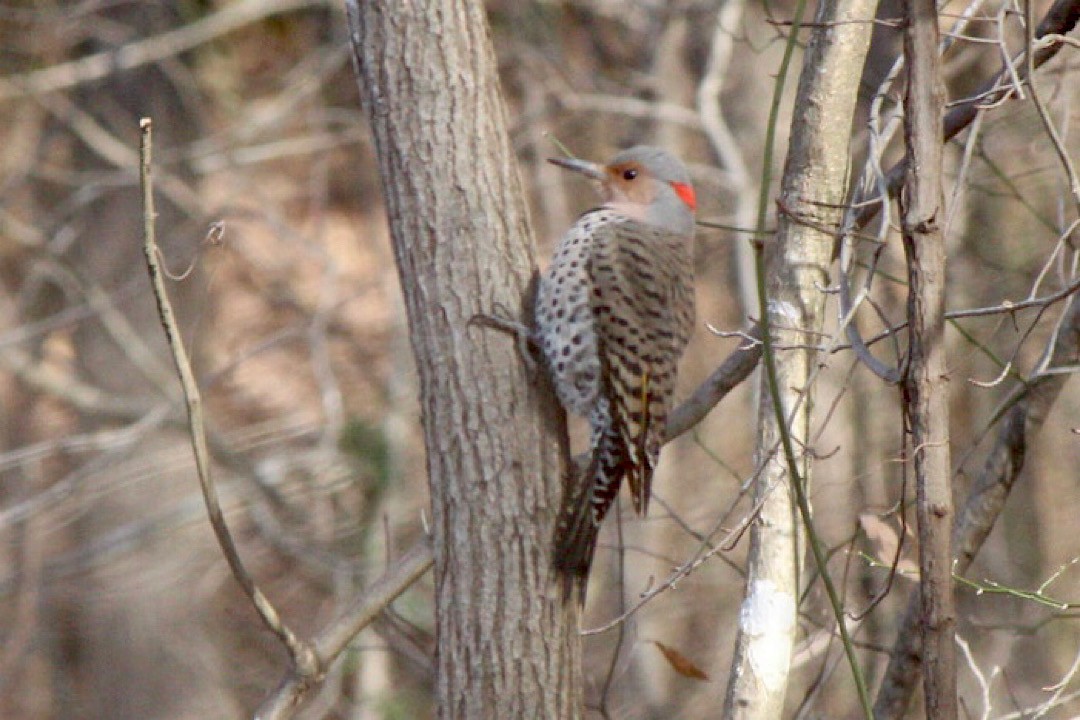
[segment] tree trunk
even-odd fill
[[[505,125],[505,108],[497,85],[496,64],[481,2],[461,0],[388,3],[347,1],[362,96],[375,139],[394,248],[409,319],[411,339],[421,385],[421,402],[432,506],[437,637],[436,696],[439,718],[572,718],[580,716],[580,658],[577,605],[562,602],[560,583],[550,568],[550,543],[566,448],[547,388],[524,368],[514,336],[469,322],[477,313],[514,314],[528,305],[528,291],[534,271],[530,223]]]
[[[776,352],[776,378],[786,427],[797,449],[807,447],[814,394],[812,375],[818,362],[813,348],[824,329],[826,288],[835,235],[827,230],[838,226],[846,189],[849,134],[876,3],[872,0],[846,0],[819,6],[816,29],[804,61],[780,202],[781,211],[775,245],[767,251],[766,284],[767,309],[773,344],[797,349]],[[803,549],[793,482],[802,482],[806,493],[812,471],[807,453],[797,458],[799,478],[793,479],[780,440],[782,430],[773,407],[767,374],[763,372],[758,420],[757,461],[762,467],[754,491],[760,510],[752,530],[746,593],[723,716],[743,719],[780,717],[783,709],[795,632]]]

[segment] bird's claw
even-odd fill
[[[494,307],[495,314],[479,313],[472,316],[468,322],[470,326],[474,324],[492,328],[515,336],[519,353],[526,368],[532,377],[539,371],[535,354],[538,348],[533,332],[529,327],[511,318],[511,313],[502,305],[497,303]]]

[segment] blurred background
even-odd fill
[[[276,684],[288,662],[230,576],[202,507],[179,390],[145,274],[137,168],[138,118],[154,118],[158,230],[172,295],[206,402],[217,482],[244,559],[289,623],[304,635],[318,630],[421,533],[428,500],[413,369],[372,146],[360,108],[342,5],[324,0],[3,0],[0,14],[0,716],[15,718],[230,718],[247,716]],[[542,161],[560,151],[552,136],[578,155],[598,159],[635,142],[662,144],[687,158],[695,178],[701,218],[728,227],[700,229],[696,250],[698,327],[679,380],[687,395],[739,342],[709,331],[740,331],[757,312],[746,228],[753,224],[766,124],[790,3],[637,0],[487,2],[520,170],[529,193],[541,265],[562,231],[594,200],[587,185]],[[949,144],[950,309],[990,306],[1053,293],[1076,278],[1075,209],[1062,168],[1030,102],[1012,101],[985,114],[976,142]],[[841,352],[823,356],[815,421],[813,503],[849,606],[857,611],[886,586],[902,505],[914,495],[904,469],[898,394]],[[635,614],[622,630],[585,639],[587,698],[621,718],[714,718],[721,704],[743,586],[744,539]],[[666,449],[649,520],[623,513],[626,570],[620,572],[614,521],[604,528],[585,625],[601,625],[750,511],[744,488],[754,469],[755,384],[749,381],[722,402],[704,423]],[[1043,592],[1065,603],[1080,597],[1080,388],[1073,381],[1028,446],[1024,473],[969,578]],[[1080,635],[1068,607],[960,587],[960,635],[970,648],[959,677],[968,711],[1001,717],[1048,700],[1056,683],[1075,695]],[[381,720],[431,717],[431,575],[426,576],[359,638],[300,717]],[[948,331],[956,488],[961,501],[993,441],[995,409],[1043,354],[1063,306],[957,321]],[[789,717],[841,717],[856,708],[819,584],[804,596]],[[1008,4],[947,4],[945,22],[970,9],[976,19],[945,56],[950,98],[971,93],[1001,65],[1000,37],[1018,49],[1023,28]],[[881,315],[866,310],[858,324],[868,336],[905,317],[904,253],[888,227],[873,296]],[[1067,50],[1039,73],[1039,89],[1073,158],[1077,157],[1076,52]],[[884,668],[900,608],[916,583],[900,574],[857,633],[873,681]],[[870,103],[900,49],[895,23],[880,23],[863,77],[864,98],[853,129],[853,177],[862,172]],[[675,649],[709,678],[681,675],[656,644]],[[781,152],[789,130],[794,75],[778,132]],[[1045,717],[1080,715],[1076,702],[1055,707]],[[896,349],[883,342],[874,352],[895,363]],[[878,15],[895,19],[899,6],[886,0]],[[884,99],[893,108],[903,88],[897,84]],[[910,536],[900,556],[916,557]]]

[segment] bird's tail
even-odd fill
[[[564,587],[567,598],[575,583],[578,587],[580,602],[584,603],[589,572],[595,551],[601,522],[617,496],[626,468],[626,454],[618,433],[604,433],[599,439],[586,468],[575,467],[570,470],[573,475],[565,485],[567,489],[563,499],[555,529],[553,565],[567,578]]]

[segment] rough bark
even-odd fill
[[[849,135],[861,74],[876,5],[872,0],[846,0],[821,4],[816,21],[818,25],[804,60],[780,202],[781,213],[775,247],[768,253],[767,276],[768,310],[773,343],[795,349],[776,353],[777,381],[788,429],[797,447],[807,447],[815,387],[809,383],[818,359],[811,348],[825,325],[825,298],[833,237],[828,229],[837,225],[846,189]],[[725,718],[776,718],[782,714],[795,632],[801,558],[804,551],[788,463],[783,452],[776,451],[781,434],[764,374],[758,418],[758,464],[764,464],[756,486],[755,500],[763,503],[752,529],[747,588],[725,704]],[[800,480],[808,485],[812,471],[808,455],[799,458]]]
[[[904,49],[909,74],[905,99],[905,132],[908,171],[901,200],[903,242],[908,266],[908,314],[910,338],[903,393],[914,464],[920,545],[921,609],[918,625],[923,638],[924,686],[927,714],[945,720],[957,717],[955,624],[956,613],[951,571],[953,510],[951,487],[948,387],[944,333],[946,256],[940,221],[944,218],[942,179],[943,90],[939,73],[937,8],[933,0],[912,0],[907,4]]]
[[[348,1],[347,6],[364,107],[374,135],[393,242],[421,386],[421,403],[432,506],[437,638],[436,697],[439,718],[567,718],[580,716],[580,667],[576,604],[562,602],[558,580],[550,569],[550,541],[564,447],[554,433],[545,393],[521,362],[515,337],[469,322],[477,313],[516,314],[524,306],[533,270],[530,225],[506,128],[493,51],[482,3],[460,0],[388,3]]]

